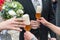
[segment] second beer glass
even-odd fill
[[[39,6],[37,6],[36,13],[35,15],[36,19],[40,19],[41,15],[41,7]]]

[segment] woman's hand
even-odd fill
[[[22,21],[18,18],[14,18],[16,17],[12,18],[8,20],[4,21],[0,23],[0,30],[6,30],[4,29],[10,30],[14,30],[21,31],[23,30],[19,28],[21,27],[25,27],[24,22],[23,24],[23,19]]]
[[[50,23],[42,17],[38,20],[38,19],[36,20],[46,26],[47,25]]]
[[[38,21],[32,20],[31,21],[31,25],[32,29],[36,29],[40,27],[40,23]]]

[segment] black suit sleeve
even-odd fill
[[[49,7],[49,13],[48,17],[49,19],[47,20],[55,25],[56,23],[56,18],[55,20],[56,17],[54,12],[53,11],[52,6],[52,2],[50,2]],[[51,37],[52,37],[56,38],[56,34],[51,30],[49,28],[49,30]]]

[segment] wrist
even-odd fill
[[[47,22],[46,25],[48,28],[52,28],[50,27],[54,25],[53,24],[49,22]]]
[[[48,27],[52,24],[50,22],[46,22],[45,25],[46,26]]]
[[[0,31],[4,30],[2,29],[0,25]]]
[[[3,24],[1,22],[0,24],[0,31],[4,30],[5,28]]]

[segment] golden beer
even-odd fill
[[[23,29],[26,31],[30,31],[31,29],[30,25],[25,25],[27,26]]]
[[[30,18],[28,14],[24,14],[26,15],[23,15],[24,22],[26,26],[25,26],[24,30],[26,31],[30,31],[31,29],[30,22]]]
[[[36,19],[40,19],[41,15],[41,13],[36,13],[35,17],[36,15]]]
[[[40,19],[41,15],[41,10],[42,12],[41,6],[37,6],[36,13],[35,15],[36,19]]]

